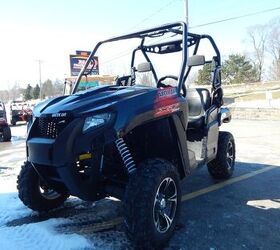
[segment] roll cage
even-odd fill
[[[192,56],[197,54],[201,40],[206,39],[210,42],[215,53],[211,61],[205,61],[205,63],[213,63],[214,65],[212,72],[212,91],[219,89],[221,85],[221,74],[220,70],[221,64],[221,60],[220,53],[212,37],[208,35],[201,35],[188,32],[186,23],[182,22],[176,22],[145,30],[111,38],[103,41],[98,42],[89,57],[83,68],[79,74],[75,83],[72,93],[76,92],[79,83],[83,75],[89,75],[93,69],[87,68],[100,46],[105,43],[109,43],[127,39],[140,38],[140,45],[132,51],[131,62],[131,69],[132,74],[129,76],[124,76],[127,78],[132,76],[136,69],[134,64],[135,62],[135,55],[137,51],[143,52],[142,53],[147,62],[151,63],[151,71],[157,83],[158,77],[153,65],[149,57],[148,53],[163,54],[178,52],[182,51],[182,59],[178,81],[178,86],[177,90],[179,94],[183,88],[184,92],[186,89],[185,82],[193,66],[188,66],[188,48],[194,46]],[[172,36],[181,35],[182,39],[147,45],[145,43],[146,38],[157,38],[166,34],[171,34]],[[130,81],[130,85],[133,85],[133,81]]]

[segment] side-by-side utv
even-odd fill
[[[227,179],[233,174],[235,159],[235,145],[233,136],[227,132],[220,132],[219,127],[225,122],[229,122],[231,117],[229,111],[223,107],[223,93],[221,83],[221,62],[219,50],[211,36],[188,33],[186,23],[178,22],[125,35],[99,42],[92,52],[84,68],[79,74],[71,95],[58,97],[41,103],[34,108],[26,142],[27,158],[18,177],[19,196],[25,205],[39,212],[51,210],[62,205],[69,195],[75,196],[88,201],[94,201],[110,196],[119,198],[124,204],[124,222],[128,236],[136,246],[149,249],[163,246],[172,235],[179,218],[181,202],[181,181],[199,167],[207,165],[210,175],[218,179]],[[94,87],[81,85],[81,79],[89,75],[91,71],[88,66],[95,55],[102,59],[98,52],[103,46],[131,40],[139,41],[137,46],[131,50],[130,73],[125,75],[121,73],[112,85]],[[212,64],[212,85],[208,88],[188,88],[186,82],[191,70],[205,64]],[[164,74],[158,74],[156,63],[163,63],[165,55],[171,60],[175,54],[182,56],[177,75],[171,75],[167,67]],[[212,49],[211,59],[207,61],[205,55],[198,54],[199,48],[206,42]],[[152,61],[153,55],[161,56],[162,60]],[[137,64],[136,59],[139,54],[144,61]],[[150,74],[152,78],[140,76]],[[170,68],[174,62],[170,61]]]
[[[30,118],[32,115],[32,111],[30,107],[25,102],[21,101],[12,101],[10,105],[10,121],[11,125],[15,126],[17,122],[21,121],[22,122],[28,122]]]

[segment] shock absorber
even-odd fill
[[[115,141],[115,143],[117,148],[124,164],[127,170],[128,174],[132,174],[136,169],[136,164],[135,164],[131,154],[128,148],[128,147],[123,139],[124,138],[120,138]]]

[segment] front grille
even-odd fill
[[[61,133],[70,122],[71,121],[69,118],[61,117],[39,117],[38,124],[39,129],[40,137],[54,139]]]

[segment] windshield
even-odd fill
[[[132,85],[156,88],[159,79],[168,75],[175,76],[175,79],[179,78],[182,67],[183,53],[182,28],[180,23],[167,28],[165,27],[161,29],[157,28],[143,32],[135,33],[125,36],[105,41],[98,45],[93,52],[84,68],[78,77],[75,85],[74,92],[82,91],[104,85],[132,86]],[[166,79],[166,84],[173,86],[178,86],[178,81],[173,78]],[[99,75],[95,75],[93,61],[97,59],[98,64]]]
[[[79,84],[77,87],[77,92],[80,91],[82,91],[99,86],[106,85],[111,85],[115,83],[115,79],[116,77],[112,75],[83,75],[81,79],[80,80]],[[76,80],[76,77],[68,77],[70,78],[66,78],[65,81],[64,95],[67,95],[71,94],[74,85]]]

